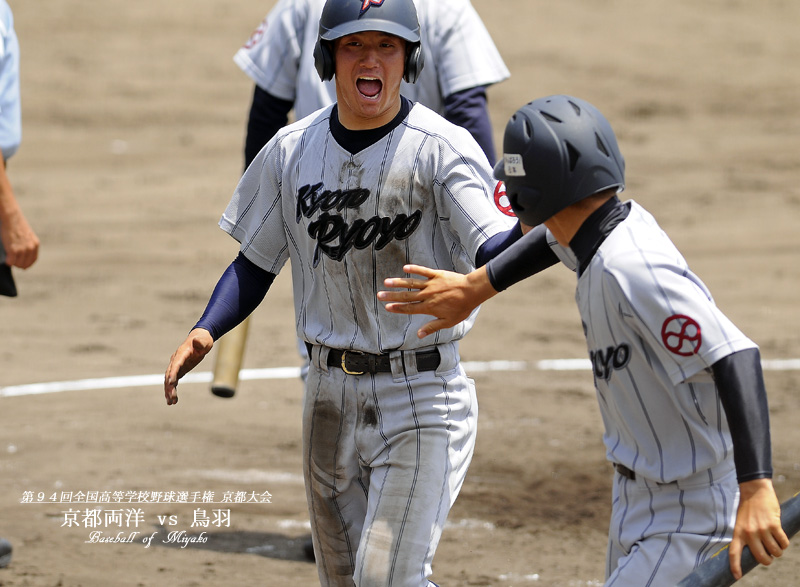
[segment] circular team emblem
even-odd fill
[[[494,200],[498,209],[505,214],[512,217],[516,217],[507,195],[504,183],[501,181],[497,183],[494,193]]]
[[[682,356],[691,356],[698,353],[702,343],[701,329],[699,324],[693,318],[683,315],[673,315],[665,320],[662,327],[662,340],[666,348],[673,353]]]
[[[260,42],[264,35],[267,25],[267,21],[266,17],[258,27],[257,27],[243,47],[245,49],[250,49]]]

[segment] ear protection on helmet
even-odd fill
[[[332,79],[335,72],[335,67],[332,50],[329,41],[325,41],[318,39],[315,45],[313,53],[315,66],[319,76],[322,81],[327,81]]]
[[[335,73],[335,62],[333,54],[332,41],[326,41],[322,39],[318,39],[313,52],[315,67],[322,81],[327,81],[332,79]],[[415,83],[419,76],[424,66],[424,53],[420,42],[416,43],[407,43],[407,47],[403,79],[408,83]]]

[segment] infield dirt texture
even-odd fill
[[[40,261],[29,271],[16,273],[20,297],[0,300],[0,390],[31,383],[162,374],[171,354],[201,312],[216,280],[238,249],[216,225],[241,172],[243,136],[253,85],[231,60],[273,2],[212,0],[60,0],[53,2],[11,0],[22,51],[23,143],[8,171],[25,212],[42,240]],[[474,0],[513,75],[488,93],[498,150],[507,117],[529,99],[555,93],[574,94],[599,106],[616,129],[627,164],[629,197],[648,207],[672,237],[728,316],[760,345],[764,360],[800,359],[800,46],[797,41],[800,3],[791,0],[621,1]],[[300,546],[308,531],[300,464],[300,380],[293,378],[243,381],[233,401],[212,396],[206,383],[184,383],[178,407],[167,408],[159,384],[0,398],[0,531],[16,548],[10,567],[0,570],[0,586],[267,586],[317,584],[314,565],[304,560]],[[474,371],[481,408],[476,455],[435,560],[433,579],[443,586],[596,586],[602,583],[612,473],[601,443],[601,424],[589,370],[549,371],[537,369],[537,360],[586,358],[585,344],[573,299],[574,274],[559,266],[490,300],[461,348],[464,361],[522,360],[521,371]],[[766,370],[772,421],[776,488],[782,501],[800,490],[800,370]],[[245,368],[297,367],[288,270],[253,316]],[[794,543],[781,561],[748,574],[741,585],[794,586],[800,573],[800,548]],[[141,492],[211,495],[213,503],[135,503]],[[224,503],[229,496],[260,494],[269,491],[272,503]],[[95,530],[107,538],[139,532],[132,543],[87,543]],[[179,547],[202,532],[206,542]],[[191,527],[196,514],[209,525]],[[141,542],[157,532],[150,548]]]

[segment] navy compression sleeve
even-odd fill
[[[254,91],[253,99],[249,115],[245,145],[245,168],[249,165],[261,149],[277,132],[281,128],[287,124],[289,111],[293,108],[293,102],[280,99],[262,90],[257,84]]]
[[[490,260],[495,257],[514,243],[520,239],[523,235],[519,221],[510,230],[495,234],[484,242],[479,248],[476,254],[476,267],[480,267],[486,264]]]
[[[491,123],[488,112],[486,89],[482,85],[454,93],[444,98],[444,118],[451,122],[468,130],[482,148],[492,166],[494,165],[496,158]]]
[[[217,284],[202,316],[194,328],[203,328],[209,331],[215,341],[232,329],[250,315],[264,298],[276,275],[263,270],[240,253],[224,272]]]
[[[771,447],[768,406],[760,358],[759,349],[749,349],[734,353],[723,358],[712,365],[714,378],[727,419],[732,438],[736,471],[739,483],[761,478],[772,478]]]
[[[558,263],[559,259],[548,244],[546,227],[539,225],[531,230],[512,246],[509,247],[487,262],[486,267],[488,277],[495,290],[499,292],[524,279],[542,271]]]

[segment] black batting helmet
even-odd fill
[[[531,226],[540,224],[572,204],[599,192],[612,188],[624,189],[624,160],[620,152],[614,132],[603,114],[587,101],[564,95],[555,95],[534,100],[519,109],[510,119],[505,129],[502,158],[494,168],[495,177],[505,182],[506,194],[515,213],[522,222]]]
[[[384,32],[404,39],[407,43],[404,79],[410,83],[415,83],[422,69],[424,62],[420,39],[420,29],[414,0],[327,0],[321,15],[318,39],[314,49],[315,66],[320,77],[324,81],[332,79],[335,72],[335,64],[332,46],[333,41],[344,36],[359,32],[370,31]]]

